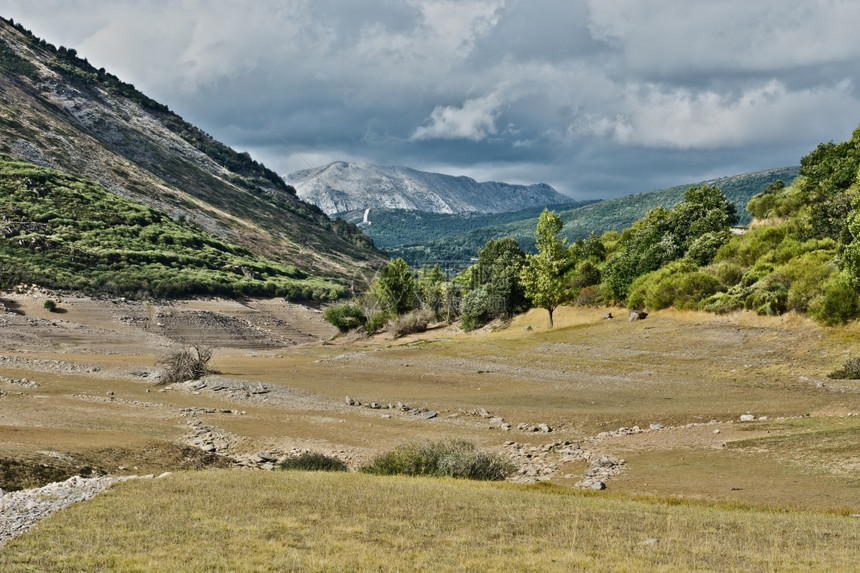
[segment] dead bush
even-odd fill
[[[166,357],[160,363],[163,368],[163,372],[158,384],[162,385],[198,379],[207,374],[216,372],[207,366],[213,355],[212,349],[201,345],[194,345]]]

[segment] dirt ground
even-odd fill
[[[225,465],[266,468],[271,460],[307,449],[337,455],[355,467],[382,450],[413,440],[460,438],[512,455],[520,467],[519,481],[548,480],[580,488],[599,477],[609,488],[630,493],[860,511],[860,382],[828,379],[827,375],[858,353],[859,327],[825,329],[799,316],[759,317],[746,313],[724,316],[664,311],[630,323],[622,309],[562,309],[556,311],[556,328],[547,330],[545,311],[532,311],[502,328],[468,334],[444,325],[407,338],[338,336],[319,310],[278,300],[191,300],[162,303],[72,297],[34,291],[0,296],[0,489],[26,487],[80,473],[130,474]],[[198,381],[159,387],[160,360],[190,344],[214,348],[214,373]],[[48,297],[58,304],[55,313],[43,308]],[[608,310],[619,318],[605,319]]]

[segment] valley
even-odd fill
[[[165,304],[63,298],[58,315],[41,308],[42,296],[30,294],[4,296],[2,359],[2,458],[8,462],[41,459],[64,476],[59,459],[76,460],[102,474],[150,473],[216,464],[258,467],[247,460],[263,450],[278,458],[309,449],[341,457],[355,469],[375,454],[407,441],[462,438],[511,455],[521,469],[515,481],[550,481],[571,487],[582,486],[589,468],[603,457],[624,462],[606,481],[611,490],[625,493],[793,505],[812,508],[850,507],[857,501],[859,383],[826,378],[851,353],[855,327],[824,329],[799,316],[760,317],[747,313],[725,316],[667,310],[629,324],[624,318],[605,320],[599,309],[561,308],[554,330],[545,329],[545,316],[534,310],[498,331],[467,334],[441,325],[422,335],[394,339],[389,335],[336,337],[317,310],[276,300],[188,300]],[[185,343],[213,347],[215,373],[196,381],[158,387],[159,360]],[[213,428],[210,441],[195,441],[191,421]],[[188,462],[178,461],[176,448],[198,449]],[[39,485],[26,481],[2,483],[3,489]],[[346,396],[364,405],[347,405]],[[739,421],[751,413],[753,422]]]

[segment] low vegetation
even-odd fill
[[[176,297],[184,295],[253,295],[324,300],[338,298],[345,291],[340,284],[309,276],[292,266],[256,256],[247,249],[209,234],[191,222],[172,218],[162,212],[122,198],[91,182],[0,155],[0,288],[11,289],[20,284],[38,284],[49,288],[138,297]]]
[[[313,471],[347,471],[348,468],[345,462],[336,457],[318,452],[305,452],[288,458],[279,463],[277,467],[282,470]]]
[[[502,481],[511,475],[516,469],[513,463],[502,455],[479,450],[473,443],[461,440],[448,440],[450,441],[410,443],[402,445],[390,451],[379,455],[362,468],[363,472],[378,475],[390,476],[395,475],[445,477],[490,481]]]
[[[158,385],[163,385],[200,379],[204,375],[215,372],[208,366],[213,354],[212,349],[201,345],[195,345],[169,355],[160,363],[163,369]]]
[[[43,522],[37,530],[9,542],[0,555],[0,569],[6,572],[41,571],[153,570],[168,571],[445,571],[560,571],[583,570],[672,571],[847,571],[855,569],[860,535],[855,518],[838,514],[791,512],[739,504],[712,504],[674,499],[632,499],[622,496],[574,492],[563,488],[400,477],[380,477],[357,473],[323,473],[208,471],[176,474],[166,479],[125,482],[87,503],[75,505]]]

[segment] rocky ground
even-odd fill
[[[525,315],[504,330],[466,335],[448,327],[409,337],[337,337],[318,309],[274,300],[197,300],[162,302],[76,297],[32,289],[0,295],[0,485],[6,489],[0,510],[0,539],[26,530],[39,517],[98,492],[120,478],[215,466],[269,471],[285,458],[310,450],[336,456],[355,469],[381,451],[408,441],[461,438],[512,457],[519,470],[510,480],[525,483],[548,481],[583,489],[611,488],[636,494],[689,496],[831,506],[850,503],[860,489],[856,437],[860,422],[860,388],[855,381],[831,380],[824,375],[855,347],[856,333],[826,331],[802,322],[665,314],[634,322],[604,320],[605,311],[560,312],[553,333],[542,327],[540,313]],[[195,381],[159,386],[165,355],[200,343],[213,349],[215,372]],[[45,300],[55,300],[58,312],[45,310]]]

